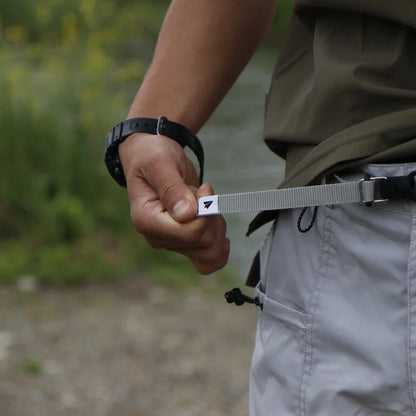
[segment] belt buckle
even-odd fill
[[[366,200],[365,197],[365,192],[363,187],[364,183],[365,182],[372,181],[374,182],[373,187],[373,197],[375,194],[377,181],[383,180],[387,180],[387,176],[374,176],[374,177],[366,175],[366,177],[360,180],[359,183],[359,188],[361,203],[367,206],[371,206],[375,203],[388,201],[388,198],[374,198],[370,200]],[[416,171],[412,172],[416,177]]]

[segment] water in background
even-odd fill
[[[232,89],[209,121],[200,132],[199,136],[204,145],[206,160],[205,177],[204,181],[212,184],[216,193],[228,193],[270,189],[274,188],[283,180],[284,168],[284,162],[271,152],[264,143],[262,137],[265,95],[269,87],[270,79],[275,58],[273,52],[260,50],[246,68]],[[231,238],[231,247],[230,264],[240,275],[241,279],[245,279],[252,260],[269,228],[268,224],[248,238],[244,236],[250,220],[254,217],[255,213],[246,214],[230,214],[226,216],[228,227],[227,235]]]

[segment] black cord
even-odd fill
[[[302,228],[301,222],[305,213],[308,208],[308,207],[303,208],[297,222],[297,227],[298,231],[302,233],[306,233],[311,230],[316,220],[317,214],[318,206],[315,206],[313,211],[312,218],[310,223],[307,228]]]

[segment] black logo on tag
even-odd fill
[[[213,201],[204,201],[204,208],[206,209],[210,209],[208,208],[212,205]]]

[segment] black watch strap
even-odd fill
[[[126,187],[126,181],[119,156],[118,151],[118,147],[126,138],[135,133],[145,133],[165,136],[174,140],[183,147],[187,146],[193,151],[197,158],[200,166],[200,172],[199,176],[200,184],[203,182],[204,160],[204,153],[202,145],[197,136],[184,126],[178,123],[168,120],[166,116],[158,119],[150,118],[137,118],[129,119],[119,123],[109,130],[106,141],[104,160],[108,170],[112,177],[122,186]]]

